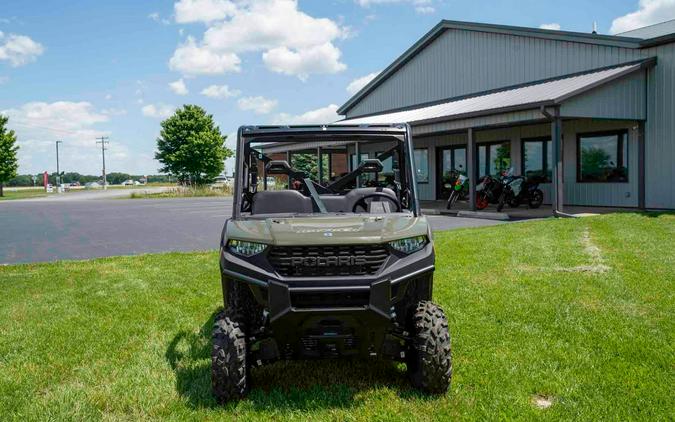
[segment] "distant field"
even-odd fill
[[[223,406],[216,404],[210,392],[210,336],[214,315],[222,306],[217,252],[177,253],[0,267],[0,420],[285,420],[310,421],[561,420],[673,420],[675,400],[675,214],[616,214],[578,219],[554,219],[436,233],[437,267],[434,298],[446,310],[453,339],[454,372],[451,391],[440,397],[424,395],[410,388],[402,365],[368,361],[282,362],[252,371],[252,393],[245,400]]]
[[[4,196],[0,197],[0,201],[4,200],[21,199],[39,197],[43,197],[49,195],[45,192],[44,188],[20,188],[16,190],[13,188],[7,188],[7,186],[4,190]]]
[[[160,192],[149,193],[143,192],[132,192],[129,198],[136,199],[161,198],[173,198],[196,197],[211,197],[232,196],[232,190],[228,187],[223,187],[213,188],[206,186],[207,187],[192,188],[176,187]]]

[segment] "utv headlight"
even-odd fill
[[[424,248],[427,242],[427,236],[416,236],[408,238],[401,239],[389,242],[390,247],[398,251],[403,253],[410,254],[418,251]]]
[[[230,239],[227,244],[228,250],[232,252],[242,256],[249,257],[260,253],[264,251],[267,246],[266,244],[251,242]]]

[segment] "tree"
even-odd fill
[[[19,148],[16,144],[16,140],[15,131],[5,128],[9,118],[0,114],[0,197],[4,196],[4,184],[17,175],[18,164],[17,157],[17,152]]]
[[[174,174],[180,181],[201,184],[210,181],[224,170],[224,161],[234,153],[224,145],[226,137],[222,135],[219,128],[214,123],[212,115],[206,114],[205,110],[196,105],[185,105],[171,116],[162,122],[160,136],[157,140],[158,150],[154,157],[164,165],[159,172]]]

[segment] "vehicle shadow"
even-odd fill
[[[252,389],[245,401],[256,410],[278,410],[300,411],[330,408],[346,408],[359,406],[366,398],[363,392],[384,387],[394,390],[398,396],[404,399],[424,400],[433,398],[410,388],[403,366],[384,360],[371,361],[365,360],[317,360],[315,361],[282,361],[252,370]],[[213,408],[234,409],[238,404],[232,403],[222,406],[215,401],[211,392],[210,366],[211,344],[211,330],[217,310],[208,319],[196,332],[184,330],[177,333],[168,345],[165,356],[176,376],[176,388],[180,396],[186,398],[189,405],[193,408]]]

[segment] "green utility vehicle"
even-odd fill
[[[240,128],[238,133],[232,218],[226,221],[222,234],[220,260],[225,310],[217,316],[214,326],[212,358],[212,389],[219,403],[242,398],[251,386],[251,368],[284,359],[337,358],[386,359],[405,363],[412,384],[425,392],[439,394],[447,392],[451,378],[451,347],[447,320],[442,309],[431,301],[435,258],[431,230],[426,217],[420,214],[417,196],[415,157],[408,125],[255,126]]]

